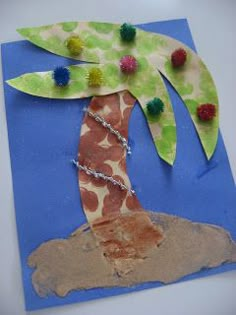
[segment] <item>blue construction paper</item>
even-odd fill
[[[4,84],[9,139],[17,225],[25,298],[26,309],[31,310],[84,301],[161,286],[158,282],[141,284],[130,288],[101,288],[73,292],[64,298],[53,296],[41,299],[35,292],[31,283],[32,269],[27,266],[27,259],[30,253],[42,243],[51,239],[68,237],[74,230],[86,221],[81,205],[77,182],[77,172],[70,161],[77,156],[77,152],[84,106],[89,103],[89,99],[79,100],[57,100],[45,99],[24,94]],[[144,116],[138,104],[134,107],[129,127],[129,133],[132,146],[132,154],[127,161],[131,181],[144,208],[149,210],[169,213],[195,221],[220,225],[229,231],[236,240],[236,190],[223,141],[220,134],[216,151],[211,161],[207,161],[188,113],[183,103],[169,83],[165,80],[172,100],[177,122],[177,160],[172,168],[158,157]],[[63,66],[77,63],[74,61],[54,55],[37,47],[26,41],[2,44],[2,59],[4,80],[10,79],[27,72],[44,71],[53,69],[59,65]],[[170,21],[140,25],[142,29],[172,36],[194,49],[194,45],[187,21],[182,19]],[[229,270],[236,269],[235,263],[208,270],[206,269],[180,280],[187,280],[210,275]]]

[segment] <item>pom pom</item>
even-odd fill
[[[147,103],[147,110],[150,115],[155,116],[159,115],[160,113],[164,111],[164,104],[160,98],[155,98],[153,99]]]
[[[184,49],[180,48],[176,50],[172,53],[171,58],[172,66],[175,68],[183,66],[185,64],[187,57],[187,53]]]
[[[83,42],[79,36],[72,36],[68,38],[66,42],[66,45],[71,55],[75,55],[75,56],[80,54],[83,49]]]
[[[103,81],[103,75],[101,69],[97,68],[94,67],[89,70],[88,78],[88,82],[89,86],[93,86],[97,87],[102,85]]]
[[[209,121],[213,119],[216,115],[216,106],[212,104],[203,104],[199,106],[198,106],[197,110],[197,114],[199,118],[200,119],[204,121]]]
[[[133,25],[126,23],[125,23],[121,25],[120,30],[120,35],[122,40],[126,42],[130,42],[134,40],[136,35],[136,29]]]
[[[136,58],[130,55],[125,55],[127,56],[123,56],[120,60],[120,68],[123,73],[128,74],[132,74],[136,72],[138,64]]]
[[[54,70],[53,74],[53,78],[55,83],[55,85],[62,87],[67,86],[70,80],[70,72],[67,68],[63,67],[58,67]]]

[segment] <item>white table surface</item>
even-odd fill
[[[236,28],[236,0],[115,0],[67,0],[63,1],[55,0],[0,0],[0,42],[12,41],[21,39],[14,29],[29,26],[36,26],[71,20],[94,20],[101,21],[141,23],[187,17],[189,22],[195,43],[199,53],[208,66],[215,80],[218,90],[221,107],[220,127],[224,138],[234,176],[236,179],[236,97],[235,93],[236,87],[235,75],[236,71],[236,42],[234,32]],[[236,315],[236,271],[164,287],[101,300],[42,310],[33,312],[34,315],[76,315],[97,315],[130,314],[141,315],[148,314],[171,315]],[[2,85],[1,83],[0,96],[0,253],[0,315],[25,315],[24,304],[16,229],[11,174],[4,102]]]

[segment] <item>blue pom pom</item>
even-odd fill
[[[55,85],[62,87],[67,86],[70,80],[70,72],[67,68],[63,67],[58,67],[54,70],[53,74],[53,78],[55,83]]]

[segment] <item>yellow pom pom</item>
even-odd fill
[[[72,55],[79,55],[83,49],[83,42],[79,36],[72,36],[68,38],[66,43],[67,47],[71,54]]]
[[[91,86],[95,86],[97,87],[102,85],[103,81],[103,76],[102,71],[98,68],[91,68],[88,75],[88,85]]]

